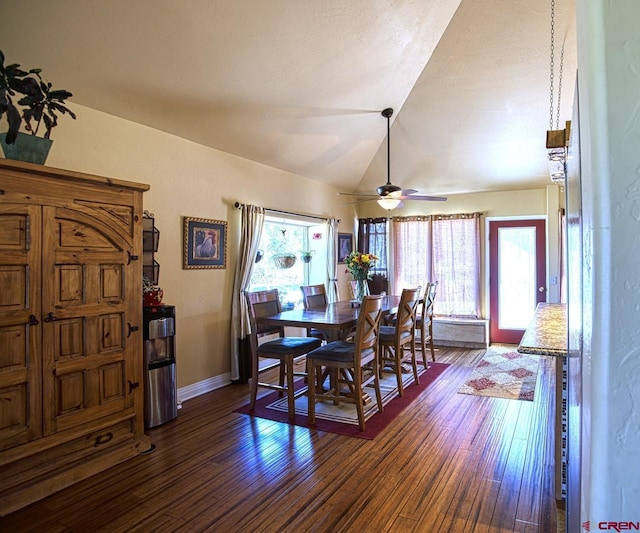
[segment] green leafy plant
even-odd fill
[[[7,114],[8,129],[6,141],[9,145],[14,143],[23,119],[25,123],[25,129],[36,137],[42,123],[46,131],[42,137],[49,139],[53,128],[57,126],[58,113],[68,114],[75,120],[77,116],[64,105],[65,100],[71,97],[72,93],[65,90],[53,90],[51,82],[46,82],[41,76],[41,69],[37,68],[26,71],[21,68],[19,64],[5,65],[5,56],[0,49],[0,118]]]

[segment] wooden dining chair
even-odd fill
[[[303,305],[305,309],[316,308],[325,308],[328,304],[328,300],[325,285],[323,284],[318,284],[314,285],[300,286],[303,296]],[[329,335],[323,330],[311,327],[312,328],[307,328],[307,337],[314,337],[325,341],[329,341]]]
[[[282,312],[277,289],[252,292],[244,292],[248,304],[251,330],[250,341],[252,374],[250,392],[250,411],[255,408],[258,386],[279,391],[280,396],[286,392],[288,401],[288,416],[292,421],[295,417],[295,406],[294,375],[307,376],[306,372],[294,372],[294,360],[319,347],[322,343],[320,339],[305,337],[286,337],[284,333],[284,327],[267,326],[259,324],[258,319],[262,317],[274,315]],[[279,360],[279,384],[259,382],[259,361],[260,357]],[[278,338],[259,343],[259,339],[263,336],[277,334]]]
[[[387,364],[394,370],[397,380],[398,395],[403,396],[404,392],[402,376],[402,364],[410,360],[412,366],[415,383],[419,385],[414,337],[415,337],[415,324],[417,307],[420,299],[420,287],[411,289],[403,289],[397,314],[393,325],[384,325],[380,327],[379,339],[380,347],[380,372],[382,372]],[[405,352],[405,345],[409,348],[409,356]]]
[[[416,316],[415,324],[416,336],[415,341],[420,347],[425,370],[429,367],[427,365],[426,346],[428,341],[432,360],[435,361],[435,353],[433,341],[433,311],[438,282],[428,282],[426,288],[420,311]]]
[[[379,381],[378,358],[378,335],[382,310],[382,296],[366,296],[360,306],[356,331],[353,342],[339,340],[331,342],[309,353],[307,359],[309,379],[308,400],[308,418],[310,424],[314,424],[316,400],[330,400],[336,405],[344,401],[356,404],[360,431],[365,431],[364,404],[364,386],[373,383],[378,411],[383,411],[382,400]],[[329,390],[324,392],[323,385],[327,373],[330,378]],[[348,390],[346,395],[343,389],[346,384]]]

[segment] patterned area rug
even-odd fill
[[[491,346],[475,369],[471,377],[458,392],[464,394],[533,401],[535,393],[539,363],[539,356],[520,354],[511,347]]]
[[[414,384],[413,373],[403,374],[404,396],[398,397],[394,375],[385,373],[381,383],[384,411],[379,413],[376,407],[374,390],[370,389],[371,402],[365,406],[366,429],[363,433],[359,429],[355,404],[342,403],[335,407],[331,402],[317,402],[316,407],[316,424],[312,426],[308,424],[307,412],[308,400],[306,393],[300,396],[295,401],[296,416],[294,422],[288,421],[287,405],[286,398],[279,398],[276,391],[257,399],[255,411],[250,412],[247,405],[234,411],[284,423],[292,423],[297,426],[313,428],[324,431],[368,439],[373,439],[405,408],[413,401],[449,367],[447,363],[430,363],[427,371],[419,364],[420,385]],[[302,380],[298,380],[297,386],[307,388]]]

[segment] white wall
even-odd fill
[[[573,522],[577,532],[582,522],[590,520],[592,529],[601,521],[640,521],[640,414],[638,404],[640,397],[640,40],[640,3],[636,0],[579,0],[577,6],[578,53],[581,134],[584,261],[583,268],[584,334],[582,368],[583,383],[582,424],[582,515]]]

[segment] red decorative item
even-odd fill
[[[163,292],[160,288],[159,290],[154,290],[143,293],[143,303],[145,307],[151,307],[160,305],[162,301],[163,296]]]

